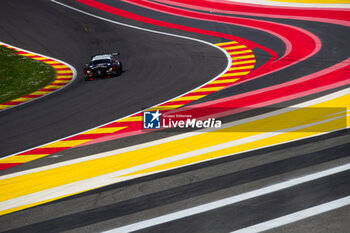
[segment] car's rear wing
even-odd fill
[[[115,52],[117,53],[112,53],[112,59],[114,60],[118,59],[118,58],[120,54],[119,52]]]
[[[93,58],[97,56],[102,56],[100,57],[105,56],[112,56],[114,59],[118,57],[117,56],[121,55],[120,54],[119,52],[114,52],[116,53],[106,54],[96,54],[92,56],[91,55],[91,60],[93,60]]]

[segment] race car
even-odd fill
[[[122,64],[118,59],[119,53],[111,53],[113,54],[108,54],[96,55],[91,57],[91,60],[88,65],[87,63],[84,69],[84,77],[86,81],[91,80],[98,78],[109,78],[121,75],[122,71]]]

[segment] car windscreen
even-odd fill
[[[111,60],[109,59],[99,59],[101,60],[97,60],[91,61],[91,63],[92,65],[96,65],[100,64],[111,63]]]

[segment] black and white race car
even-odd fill
[[[86,81],[95,79],[96,78],[110,78],[112,77],[121,75],[122,71],[122,64],[119,60],[118,57],[119,53],[112,53],[114,54],[110,54],[96,55],[91,57],[91,59],[90,63],[85,65],[84,72],[84,77]]]

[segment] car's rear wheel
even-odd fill
[[[120,76],[122,73],[122,63],[120,62],[117,73],[117,76]]]

